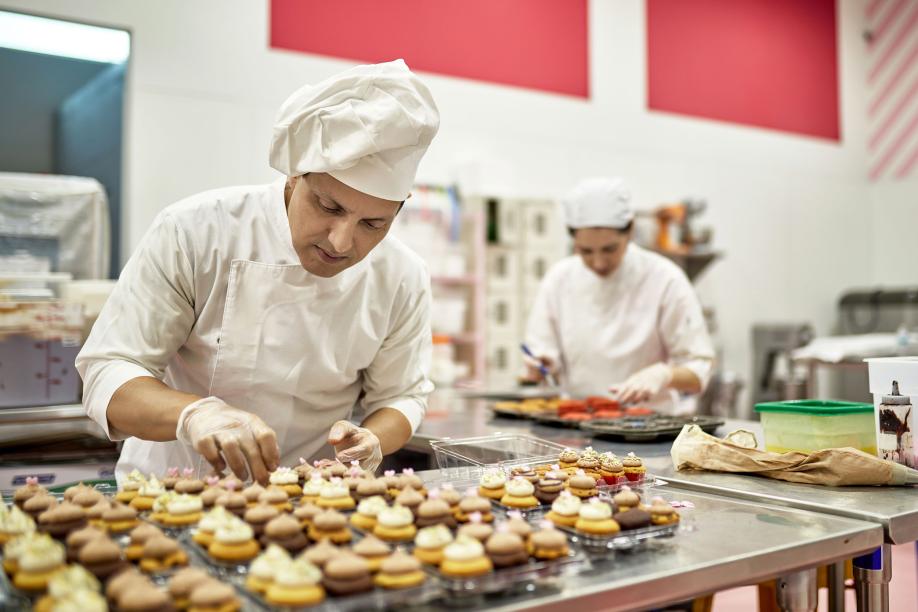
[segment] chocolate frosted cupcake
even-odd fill
[[[299,506],[294,510],[293,515],[296,519],[300,521],[301,527],[306,528],[310,527],[315,517],[322,512],[322,509],[313,503],[307,502]]]
[[[438,491],[439,498],[447,502],[450,507],[452,513],[455,515],[458,510],[459,504],[462,498],[461,494],[457,491],[455,489],[451,484],[448,483],[441,486]]]
[[[33,496],[26,500],[22,505],[22,510],[34,520],[37,520],[40,515],[50,509],[57,505],[57,500],[52,496],[46,493],[41,493]]]
[[[94,505],[86,509],[87,519],[90,525],[103,526],[103,522],[102,517],[104,513],[112,507],[112,503],[107,499],[104,498]]]
[[[457,536],[463,536],[472,538],[482,543],[486,542],[489,537],[494,533],[494,528],[490,525],[482,520],[480,513],[472,513],[469,518],[469,522],[461,526],[457,532]]]
[[[639,507],[641,502],[640,496],[628,486],[623,486],[619,492],[613,496],[613,500],[617,507],[622,511]]]
[[[79,492],[72,497],[71,502],[85,509],[93,506],[105,499],[103,494],[96,490],[91,488],[88,488]]]
[[[126,566],[120,546],[107,537],[92,539],[79,549],[78,562],[99,579],[103,580],[121,570]]]
[[[244,515],[244,519],[252,529],[256,537],[260,537],[264,532],[265,526],[272,520],[280,515],[280,511],[273,506],[265,504],[259,504],[247,509]]]
[[[264,529],[264,535],[262,539],[264,545],[275,544],[283,548],[292,554],[298,553],[307,547],[308,543],[306,536],[303,532],[298,520],[288,514],[284,514],[275,518],[268,522]]]
[[[378,478],[365,478],[359,480],[352,496],[358,501],[375,496],[386,496],[388,488],[384,479]]]
[[[55,538],[63,540],[72,532],[85,527],[88,523],[85,510],[79,506],[68,502],[65,502],[57,506],[53,507],[39,515],[38,524],[38,529],[49,534]]]
[[[170,467],[165,475],[159,480],[167,491],[173,490],[176,484],[180,479],[180,472],[178,467]]]
[[[538,481],[535,492],[535,496],[541,504],[551,504],[560,494],[564,487],[561,480],[547,478],[543,478]]]
[[[77,560],[79,551],[85,545],[92,540],[99,538],[107,538],[107,533],[98,527],[88,526],[72,532],[66,537],[67,559],[72,562]]]
[[[240,493],[229,491],[225,492],[216,499],[215,505],[224,507],[227,511],[241,518],[244,516],[247,506],[246,498]]]
[[[38,477],[26,477],[26,484],[15,491],[13,498],[14,504],[22,509],[25,502],[29,499],[40,494],[48,494],[47,489],[39,484],[38,483]]]
[[[522,538],[516,534],[509,531],[498,531],[490,536],[485,543],[485,550],[487,554],[496,568],[507,567],[527,563],[529,556]]]
[[[188,608],[191,592],[206,580],[210,579],[210,575],[203,569],[196,567],[186,567],[175,573],[170,579],[168,585],[168,591],[178,609],[183,610]]]
[[[395,498],[395,504],[400,505],[411,510],[416,518],[420,505],[424,502],[424,498],[418,490],[407,485]]]
[[[644,528],[650,526],[652,522],[652,517],[650,513],[640,508],[633,508],[614,514],[613,518],[624,531]]]
[[[235,590],[231,585],[223,583],[213,578],[209,578],[194,588],[189,597],[189,609],[205,611],[234,611],[241,609],[241,602],[238,597]]]
[[[175,484],[174,489],[178,494],[200,495],[205,489],[205,483],[201,480],[193,477],[193,471],[192,474],[187,474]]]
[[[310,562],[320,568],[323,568],[328,561],[344,553],[343,549],[339,548],[331,543],[329,539],[322,539],[320,542],[306,549],[302,556]]]
[[[353,553],[344,553],[327,562],[323,569],[323,584],[330,593],[342,596],[368,591],[374,587],[369,565],[366,560]]]
[[[382,562],[391,552],[391,547],[380,539],[372,535],[368,535],[352,546],[352,552],[366,560],[372,573],[379,571]]]
[[[416,525],[419,527],[425,527],[442,524],[452,528],[456,527],[456,520],[451,511],[449,504],[438,497],[434,497],[423,502],[418,506],[417,511]]]
[[[258,503],[259,496],[264,492],[265,488],[256,482],[246,488],[242,489],[241,493],[246,500],[248,506],[253,506]]]
[[[126,558],[131,561],[137,561],[141,558],[143,551],[143,547],[148,540],[154,537],[164,536],[163,531],[154,525],[147,523],[142,523],[130,531],[130,542],[125,551]]]

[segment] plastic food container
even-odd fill
[[[756,405],[755,410],[760,414],[764,432],[766,450],[774,452],[786,452],[790,451],[811,452],[829,448],[853,447],[875,455],[877,450],[874,423],[874,409],[871,404],[851,402],[815,400],[796,400],[792,401],[761,403]]]
[[[556,463],[559,454],[565,447],[559,444],[524,434],[498,434],[493,435],[458,439],[445,438],[431,443],[442,479],[449,481],[476,481],[487,468],[507,468],[533,462]]]

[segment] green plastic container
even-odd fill
[[[874,455],[877,451],[873,404],[825,400],[794,400],[790,401],[762,403],[756,405],[755,409],[760,415],[764,431],[766,450],[776,452],[798,451],[807,453],[828,448],[852,447]]]

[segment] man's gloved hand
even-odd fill
[[[232,407],[217,397],[206,397],[186,406],[179,416],[176,432],[176,439],[191,446],[211,464],[216,472],[220,473],[228,466],[239,479],[245,481],[250,471],[253,479],[262,484],[268,484],[269,473],[277,469],[279,462],[279,448],[275,432],[256,415]]]
[[[609,390],[617,396],[617,400],[622,404],[646,401],[655,396],[671,384],[673,377],[672,368],[664,363],[656,363],[641,370],[632,375],[622,383],[610,386]]]
[[[382,461],[383,457],[379,438],[371,430],[355,425],[347,420],[340,420],[333,425],[328,436],[328,441],[335,449],[337,459],[345,464],[355,460],[360,462],[361,467],[372,472],[378,468]]]
[[[551,384],[555,383],[553,378],[556,367],[553,361],[547,357],[542,357],[534,358],[524,354],[523,361],[526,367],[527,371],[523,380],[532,383],[538,383],[547,382]]]

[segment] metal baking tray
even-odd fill
[[[617,439],[632,442],[651,442],[659,440],[674,439],[679,435],[685,425],[697,425],[705,432],[712,433],[726,422],[722,419],[711,416],[672,416],[656,415],[630,417],[608,420],[596,420],[579,423],[581,429],[596,437]]]

